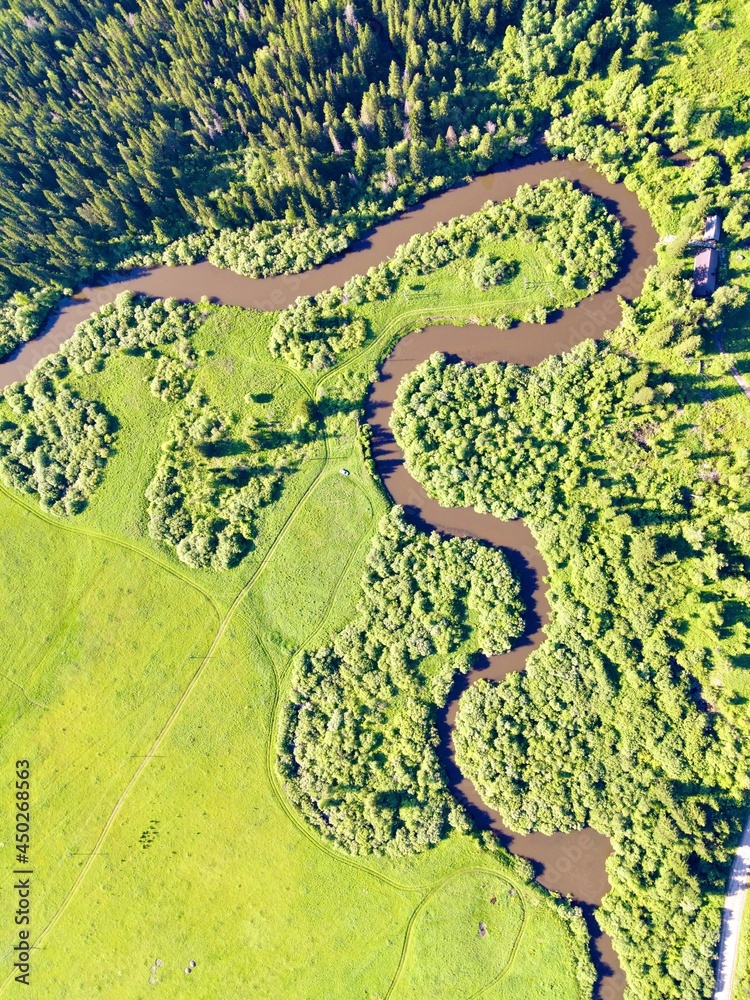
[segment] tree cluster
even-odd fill
[[[496,363],[474,367],[465,363],[449,364],[444,355],[437,353],[401,380],[391,420],[397,439],[404,449],[407,468],[444,506],[472,506],[506,520],[528,515],[552,517],[567,493],[576,487],[586,451],[586,443],[602,422],[602,416],[587,404],[592,394],[611,390],[617,395],[637,369],[632,359],[613,352],[601,356],[593,342],[588,341],[565,356],[553,356],[534,369]]]
[[[124,292],[79,326],[57,354],[50,356],[37,365],[24,383],[16,383],[5,390],[2,398],[17,419],[1,422],[0,466],[8,483],[18,488],[38,494],[43,507],[59,514],[77,514],[98,484],[114,438],[111,418],[98,402],[82,400],[68,385],[68,375],[100,371],[107,356],[118,350],[149,351],[159,358],[151,385],[152,392],[168,402],[180,399],[188,392],[195,360],[188,338],[195,326],[195,307],[180,304],[175,300],[150,300]],[[24,298],[29,312],[34,308],[35,297],[14,294],[21,310]],[[52,299],[53,289],[42,290],[41,302]]]
[[[287,793],[311,824],[349,853],[400,854],[422,850],[438,842],[453,827],[465,827],[466,820],[446,789],[436,751],[435,712],[445,701],[456,672],[470,667],[469,653],[481,647],[490,652],[504,652],[523,629],[519,590],[502,553],[471,539],[442,540],[436,532],[428,536],[411,526],[398,506],[382,518],[369,555],[355,618],[334,638],[331,646],[303,655],[296,664],[280,742],[279,768]]]
[[[0,304],[0,360],[8,356],[21,344],[35,337],[49,314],[65,292],[60,286],[53,284],[38,288],[33,287],[26,291],[17,291]]]
[[[157,352],[168,345],[174,346],[187,363],[193,359],[188,338],[195,329],[197,312],[194,306],[180,303],[174,299],[150,299],[124,291],[77,327],[72,337],[60,349],[59,355],[72,371],[89,373],[100,370],[104,364],[106,357],[118,350],[143,351],[151,350]]]
[[[628,186],[635,190],[663,231],[679,238],[682,247],[698,229],[704,215],[719,208],[730,214],[748,192],[743,164],[750,152],[749,98],[736,87],[736,70],[744,70],[746,41],[735,31],[736,44],[727,43],[722,78],[715,87],[705,88],[706,68],[715,62],[713,31],[727,28],[716,20],[709,27],[701,23],[704,9],[679,8],[678,21],[682,32],[678,43],[651,6],[639,5],[635,12],[633,48],[603,52],[590,66],[580,65],[579,85],[557,95],[546,139],[553,154],[586,160],[599,168],[612,182],[628,177]]]
[[[155,241],[144,240],[144,248],[121,262],[120,269],[126,270],[139,266],[151,267],[158,264],[173,266],[192,264],[204,258],[216,266],[232,270],[248,277],[259,278],[274,275],[298,273],[309,269],[344,251],[358,234],[358,229],[353,221],[322,224],[310,226],[301,221],[279,220],[263,220],[250,227],[219,230],[203,230],[183,236],[163,247],[157,246]]]
[[[158,359],[155,372],[150,384],[151,392],[165,402],[176,402],[185,397],[191,386],[190,362],[186,363],[182,358],[162,355]]]
[[[642,297],[635,304],[623,304],[623,320],[617,332],[618,344],[632,350],[645,337],[649,351],[659,351],[669,348],[679,360],[692,360],[694,356],[702,354],[709,334],[721,325],[725,310],[741,306],[747,294],[737,285],[720,285],[708,301],[692,296],[692,280],[684,278],[665,267],[653,271],[647,276]],[[654,396],[644,383],[636,402],[649,403]]]
[[[621,225],[606,209],[600,199],[583,193],[568,180],[553,177],[534,186],[520,185],[514,198],[500,203],[489,203],[480,211],[468,216],[459,216],[425,234],[417,234],[396,251],[392,260],[383,265],[392,280],[407,274],[426,275],[456,260],[479,257],[478,265],[480,270],[489,263],[483,252],[484,246],[513,238],[519,238],[548,250],[566,284],[570,287],[580,284],[590,293],[597,291],[616,273],[623,246]],[[493,281],[486,282],[487,287],[501,279],[496,274]]]
[[[155,475],[147,489],[149,531],[152,537],[174,547],[178,558],[189,567],[222,570],[233,567],[251,550],[257,531],[258,512],[277,497],[282,481],[281,472],[265,463],[251,462],[251,442],[234,439],[230,419],[218,411],[202,393],[194,389],[186,396],[183,408],[173,418],[167,440],[164,444]]]
[[[309,226],[338,217],[373,219],[420,195],[528,149],[531,132],[539,128],[567,73],[633,44],[635,16],[633,0],[587,0],[576,5],[541,5],[535,0],[472,0],[360,0],[344,4],[333,0],[214,0],[209,4],[171,0],[95,0],[84,5],[67,0],[6,0],[0,31],[0,291],[57,280],[70,285],[96,269],[114,266],[147,236],[162,246],[192,231],[244,227],[265,219],[304,220]]]
[[[462,698],[455,735],[458,764],[515,830],[568,830],[589,823],[612,838],[614,853],[607,865],[612,888],[600,911],[603,925],[612,934],[633,992],[640,997],[700,1000],[711,993],[721,894],[747,772],[747,746],[731,714],[714,710],[717,677],[729,649],[741,657],[748,646],[744,625],[728,628],[737,599],[746,600],[750,542],[743,497],[747,489],[747,452],[713,455],[699,426],[684,427],[678,420],[686,391],[631,357],[587,341],[562,358],[551,358],[532,370],[498,364],[469,367],[436,355],[403,380],[392,421],[412,474],[445,505],[470,505],[504,518],[523,516],[531,526],[550,572],[551,615],[545,643],[529,657],[526,671],[496,684],[478,680]],[[721,316],[721,297],[697,310],[688,284],[653,276],[639,302],[625,310],[622,342],[672,341],[690,351]]]
[[[337,356],[364,343],[368,328],[366,320],[361,316],[357,316],[346,300],[346,295],[339,287],[319,293],[316,297],[301,296],[290,306],[279,313],[271,332],[268,346],[271,354],[300,369],[308,368],[314,372],[332,366]]]
[[[259,511],[278,496],[285,473],[293,469],[304,455],[318,418],[311,400],[302,399],[286,428],[254,418],[239,427],[235,417],[221,413],[194,384],[198,361],[190,339],[198,321],[198,308],[171,300],[151,300],[125,292],[80,325],[58,353],[47,358],[34,369],[25,383],[12,385],[0,398],[17,419],[0,422],[0,467],[8,484],[39,495],[43,506],[57,513],[78,513],[98,482],[114,437],[110,418],[98,403],[81,400],[69,387],[70,378],[102,370],[108,356],[118,351],[136,352],[156,361],[146,380],[152,393],[167,404],[181,404],[173,416],[153,480],[147,490],[150,535],[175,548],[178,558],[191,567],[221,570],[235,566],[253,547]]]
[[[95,402],[85,401],[59,382],[59,361],[54,357],[39,364],[24,384],[16,383],[6,389],[1,397],[15,416],[15,420],[0,420],[0,470],[7,484],[26,493],[38,495],[40,504],[44,509],[56,514],[74,514],[82,510],[101,477],[113,440],[110,418],[102,406]]]
[[[352,226],[344,227],[332,223],[312,227],[300,222],[273,222],[263,221],[248,229],[221,231],[206,255],[211,263],[255,278],[284,273],[298,273],[320,264],[346,249],[356,234]]]

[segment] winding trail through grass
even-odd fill
[[[92,867],[131,793],[150,762],[157,754],[193,691],[205,673],[235,614],[270,562],[277,548],[311,496],[326,480],[331,458],[328,437],[324,434],[324,455],[321,468],[292,509],[260,562],[235,597],[220,623],[207,650],[160,730],[115,802],[90,852],[57,909],[34,941],[32,947],[38,950],[64,915]],[[522,886],[491,868],[462,868],[433,884],[408,884],[389,877],[358,860],[347,856],[325,844],[321,837],[311,830],[285,798],[275,767],[275,746],[282,685],[287,676],[296,652],[291,655],[280,672],[276,668],[272,657],[260,636],[255,636],[272,669],[275,682],[265,765],[272,793],[291,823],[314,847],[335,861],[367,874],[388,887],[402,893],[425,893],[413,911],[406,929],[400,962],[386,996],[390,996],[403,967],[408,950],[411,929],[418,914],[432,895],[448,882],[470,872],[485,872],[501,879],[515,888],[524,916],[507,965],[480,993],[493,984],[510,968],[518,948],[525,924],[525,909]],[[33,507],[1,485],[0,490],[35,516],[59,528],[121,546],[147,559],[188,583],[209,598],[214,609],[218,611],[217,603],[199,587],[174,568],[130,543],[94,530],[68,525]],[[357,553],[371,539],[375,524],[374,512],[369,496],[355,478],[353,483],[370,505],[370,518],[340,570],[324,610],[312,630],[300,645],[300,649],[309,647],[324,629],[335,604],[337,594]],[[4,992],[13,978],[13,969],[0,985],[0,992]]]
[[[324,455],[308,462],[321,462],[321,468],[290,512],[265,554],[222,617],[219,605],[210,593],[177,568],[126,540],[97,530],[69,524],[46,513],[0,483],[0,492],[34,516],[58,529],[116,545],[146,559],[188,585],[208,600],[220,621],[209,647],[162,727],[114,804],[93,847],[56,911],[34,941],[32,947],[38,950],[64,915],[92,867],[131,793],[150,762],[157,754],[194,689],[203,676],[237,610],[262,574],[289,528],[313,493],[324,481],[332,459],[328,435],[323,431]],[[372,536],[374,529],[374,512],[370,503],[371,517],[343,566],[324,610],[315,627],[278,672],[271,654],[260,636],[255,635],[272,671],[275,681],[265,765],[272,794],[290,822],[316,849],[337,863],[356,870],[401,893],[422,893],[408,920],[398,964],[385,995],[390,1000],[406,965],[415,923],[430,898],[449,882],[471,873],[490,874],[513,887],[522,909],[522,921],[506,963],[494,977],[465,1000],[477,1000],[503,978],[512,967],[526,926],[527,914],[522,885],[494,869],[475,866],[463,867],[434,883],[403,883],[326,844],[323,838],[309,827],[289,802],[282,789],[275,762],[281,691],[297,651],[310,646],[324,629],[334,605],[336,596],[358,551]],[[393,319],[376,338],[347,360],[347,367],[379,358],[388,344],[431,321],[465,319],[466,309],[437,310],[422,306],[403,312]],[[308,398],[314,399],[313,393],[296,371],[285,364],[255,356],[257,363],[290,374]],[[338,366],[314,380],[313,390],[341,372]],[[4,992],[13,978],[12,970],[0,985],[0,992]],[[367,494],[355,478],[352,482],[370,502]]]
[[[328,463],[328,439],[324,437],[325,454],[322,467],[290,512],[262,559],[249,578],[237,594],[223,617],[206,653],[201,660],[167,719],[113,806],[91,851],[56,911],[33,942],[32,947],[38,948],[54,928],[74,898],[92,866],[131,792],[168,735],[190,695],[203,675],[237,610],[271,558],[276,549],[308,498],[323,480]],[[105,539],[120,544],[140,555],[144,554],[136,546],[86,529],[60,525],[68,530]],[[13,981],[14,971],[12,968],[0,986],[0,992],[4,992],[9,983]],[[49,517],[41,512],[31,511],[46,521]],[[151,561],[161,566],[161,561],[151,556]],[[183,575],[172,569],[177,577]],[[212,598],[211,604],[216,607]]]
[[[0,673],[0,677],[11,685],[19,689],[29,704],[33,705],[44,710],[48,710],[49,706],[35,700],[28,694],[23,685],[6,674],[4,673]]]
[[[434,884],[417,905],[410,916],[406,929],[398,966],[386,992],[384,1000],[391,1000],[393,994],[405,969],[409,954],[414,926],[423,909],[434,895],[447,884],[468,874],[482,874],[492,876],[517,890],[516,884],[495,869],[479,866],[468,866],[450,874]],[[521,908],[521,924],[516,934],[506,962],[494,977],[477,990],[469,995],[465,1000],[476,1000],[499,982],[512,967],[527,923],[527,909],[522,894],[518,893],[517,900]]]
[[[270,666],[275,681],[265,765],[268,782],[277,803],[289,821],[313,847],[337,863],[356,870],[393,889],[405,893],[423,893],[422,897],[413,909],[406,926],[398,964],[385,995],[385,1000],[390,1000],[406,965],[414,926],[420,914],[432,896],[448,883],[471,873],[490,875],[513,887],[522,911],[521,925],[514,940],[507,962],[491,980],[465,1000],[476,1000],[504,977],[513,965],[527,922],[527,912],[522,885],[493,868],[475,866],[463,867],[431,884],[403,883],[389,877],[357,858],[348,856],[325,842],[324,838],[309,826],[290,803],[283,790],[275,763],[282,690],[282,686],[287,679],[294,659],[301,650],[310,648],[327,624],[339,589],[355,556],[364,543],[370,540],[375,523],[372,519],[352,550],[341,571],[324,610],[316,626],[287,659],[281,669],[277,669],[272,655],[260,634],[256,633],[256,639]]]
[[[210,603],[218,619],[221,620],[222,614],[220,606],[211,593],[180,570],[152,553],[120,537],[78,525],[69,523],[46,513],[37,505],[26,501],[21,494],[7,487],[0,481],[0,493],[34,517],[59,530],[106,542],[129,551],[159,567],[181,581],[200,594]]]
[[[303,837],[317,849],[337,862],[361,871],[394,889],[401,891],[423,891],[425,887],[406,884],[391,879],[360,861],[328,845],[321,836],[306,823],[289,801],[283,790],[275,764],[282,689],[282,685],[288,676],[294,659],[302,650],[310,649],[327,624],[334,606],[336,596],[356,555],[362,546],[371,540],[375,527],[374,511],[366,492],[355,479],[354,483],[370,504],[371,517],[341,569],[322,614],[313,629],[287,658],[280,670],[276,666],[272,655],[260,634],[256,632],[255,637],[269,664],[275,681],[268,732],[265,760],[265,770],[272,793],[285,816]]]

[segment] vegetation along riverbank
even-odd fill
[[[373,892],[394,896],[380,911],[385,927],[402,912],[414,915],[407,937],[391,937],[372,976],[393,992],[415,988],[427,959],[437,965],[447,996],[458,982],[475,990],[506,979],[521,997],[528,988],[577,996],[592,982],[593,972],[586,950],[584,925],[574,911],[558,907],[529,885],[529,869],[481,846],[453,806],[455,828],[435,826],[434,846],[418,865],[412,855],[414,845],[404,838],[405,856],[377,860],[363,840],[363,856],[342,868],[345,856],[310,832],[287,801],[275,772],[277,722],[287,700],[294,651],[300,646],[314,651],[342,631],[358,598],[358,580],[385,502],[361,451],[356,410],[374,364],[404,325],[448,310],[459,319],[479,308],[513,317],[574,300],[586,293],[589,278],[584,274],[566,283],[566,271],[545,248],[545,216],[538,214],[531,243],[516,240],[513,230],[464,236],[464,256],[422,275],[420,264],[396,276],[388,298],[373,302],[365,343],[351,347],[342,364],[318,372],[274,359],[269,351],[279,314],[250,313],[202,304],[190,308],[170,301],[152,304],[126,295],[104,308],[30,378],[54,383],[58,397],[64,385],[81,400],[95,401],[107,417],[108,444],[96,450],[96,483],[79,504],[60,517],[35,470],[43,467],[64,498],[74,487],[63,473],[75,471],[69,461],[54,470],[52,445],[67,437],[58,420],[41,426],[33,405],[24,402],[30,386],[6,390],[5,452],[6,476],[20,465],[30,473],[23,483],[31,504],[18,510],[22,520],[49,509],[54,520],[35,521],[58,547],[64,538],[103,546],[143,562],[143,572],[171,575],[177,587],[186,588],[207,610],[194,616],[194,625],[206,629],[207,654],[190,649],[190,633],[163,666],[183,689],[180,697],[164,699],[165,715],[156,710],[151,724],[124,739],[122,765],[127,790],[106,813],[90,805],[92,833],[113,847],[119,829],[127,840],[132,822],[146,830],[139,867],[166,864],[172,873],[191,871],[198,838],[208,830],[199,824],[182,833],[180,842],[193,845],[179,862],[161,838],[162,822],[177,822],[171,804],[164,812],[149,795],[143,805],[155,815],[127,820],[145,781],[164,781],[175,788],[172,768],[157,772],[147,765],[172,746],[193,746],[205,725],[218,726],[210,740],[224,747],[227,732],[242,733],[242,753],[227,750],[226,767],[244,770],[253,759],[256,781],[233,779],[251,814],[256,808],[273,817],[276,849],[304,848],[308,861],[300,860],[340,887],[340,872],[350,871],[354,896],[372,881]],[[198,466],[216,477],[215,501],[206,492],[206,471],[190,485],[159,492],[192,518],[192,490],[203,489],[194,499],[210,506],[219,519],[227,482],[253,462],[262,462],[280,481],[280,493],[257,511],[253,543],[220,573],[214,559],[200,566],[178,543],[175,551],[153,531],[154,478],[163,462],[177,459],[189,470]],[[519,611],[480,580],[483,565],[477,561],[464,624],[449,644],[465,645],[467,654],[481,645],[504,645]],[[76,933],[68,922],[81,910],[90,869],[98,863],[96,850],[81,866],[46,881],[43,940],[53,944],[55,930],[67,926],[66,937]],[[434,746],[434,712],[458,663],[440,638],[426,633],[439,646],[431,653],[418,642],[412,655],[427,656],[437,684],[432,704],[415,701],[415,735],[425,740],[424,755]],[[137,643],[125,641],[121,663],[112,658],[114,704],[97,699],[97,725],[110,718],[135,669],[149,673],[156,669],[146,632]],[[477,926],[460,925],[468,947],[482,922],[491,941],[508,948],[504,958],[494,949],[469,970],[453,959],[453,912],[477,912]],[[620,247],[619,224],[572,187],[549,188],[582,207],[582,219],[602,226],[616,259]],[[39,739],[46,731],[45,711],[50,702],[34,685],[49,684],[56,671],[12,675],[16,696],[39,704]],[[204,420],[199,429],[186,424],[187,441],[175,449],[171,441],[191,393],[202,393]],[[80,666],[75,683],[90,687],[70,693],[71,704],[89,703],[95,675],[95,648],[75,654]],[[474,260],[485,247],[496,252],[498,283],[474,282]],[[230,850],[263,856],[268,827],[262,822],[253,837],[242,831]],[[291,891],[307,893],[311,884],[269,856],[269,879],[281,878]],[[226,700],[220,698],[207,722],[205,698],[215,702],[216,683],[232,686],[235,719],[226,730]],[[330,536],[330,560],[312,578],[305,568],[310,554]],[[222,967],[237,983],[250,974],[262,974],[257,953],[239,965]],[[432,786],[426,804],[449,802],[434,756]],[[45,808],[65,818],[68,799],[63,791],[45,800]],[[330,995],[330,972],[316,949],[322,994]],[[179,604],[156,602],[162,624],[178,613]],[[286,917],[279,913],[278,954],[287,952]],[[539,926],[543,951],[524,945],[531,926]],[[173,956],[175,947],[154,927],[154,941],[160,951]],[[333,949],[330,960],[337,966],[352,945],[342,930],[342,952]],[[413,712],[385,718],[386,726],[402,727]],[[400,820],[409,830],[420,815],[405,807]],[[217,935],[231,933],[224,914],[216,914]],[[452,287],[466,297],[464,307],[445,298]],[[82,761],[93,733],[84,728],[80,733]],[[220,538],[210,535],[205,551],[219,553]],[[58,972],[48,965],[48,976],[66,977],[63,954]],[[112,955],[122,954],[118,936],[107,943]],[[520,199],[535,205],[539,195],[529,190]],[[257,698],[247,689],[249,669],[257,687]],[[252,705],[258,714],[257,725],[245,721]],[[71,570],[61,554],[60,573],[66,579]],[[300,906],[317,923],[318,907]],[[433,557],[426,554],[425,574],[433,574]],[[246,723],[256,736],[251,757]],[[507,881],[500,895],[493,871]],[[431,930],[436,922],[447,922],[445,934]],[[257,893],[271,892],[272,881],[257,886]],[[352,797],[352,815],[357,818],[360,800]],[[404,291],[411,308],[403,317]],[[342,465],[352,474],[344,479],[338,472]],[[61,536],[54,524],[71,526]],[[498,564],[501,579],[506,572],[502,558]],[[511,596],[514,585],[509,577],[505,587]],[[85,464],[85,451],[72,449]],[[209,960],[215,968],[219,957],[212,952]],[[516,263],[506,275],[502,263]],[[382,828],[377,809],[372,820]],[[143,919],[137,907],[131,919]],[[337,977],[346,991],[348,979]],[[486,872],[479,882],[473,872]]]
[[[737,2],[535,4],[295,3],[75,5],[8,1],[1,13],[0,306],[0,418],[3,760],[31,759],[36,851],[31,996],[136,997],[146,992],[305,997],[571,998],[629,996],[705,1000],[713,994],[723,893],[748,806],[748,402],[733,374],[749,374],[748,12]],[[481,828],[451,769],[457,767],[517,834],[590,829],[609,838],[608,889],[596,913],[623,968],[608,976],[579,909],[537,884],[530,866]],[[723,218],[718,290],[710,300],[692,297],[693,258],[706,215]],[[407,363],[418,337],[437,338],[439,353]],[[8,930],[0,993],[13,989]],[[748,976],[744,942],[734,992]]]

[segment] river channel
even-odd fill
[[[593,940],[593,955],[599,976],[596,995],[601,1000],[622,1000],[625,982],[610,940],[596,924],[595,910],[609,887],[604,863],[611,850],[608,839],[593,830],[547,836],[541,834],[517,835],[505,827],[500,816],[484,804],[473,786],[459,771],[453,757],[452,731],[459,696],[477,676],[500,680],[512,671],[523,669],[528,654],[544,640],[544,624],[549,612],[543,579],[547,571],[529,530],[522,521],[505,522],[469,509],[443,508],[409,475],[388,423],[400,378],[436,351],[476,364],[492,361],[533,365],[590,337],[598,337],[619,324],[619,296],[632,299],[640,292],[646,268],[655,262],[656,233],[647,213],[623,184],[612,185],[585,163],[539,159],[479,178],[437,196],[379,226],[340,257],[305,273],[258,279],[247,278],[204,262],[192,265],[135,270],[95,286],[83,288],[61,304],[38,337],[22,346],[8,361],[0,364],[0,387],[26,377],[38,361],[57,350],[78,324],[125,289],[155,297],[171,297],[194,301],[204,296],[217,303],[264,310],[280,309],[292,303],[298,295],[314,295],[380,263],[416,233],[428,232],[438,223],[478,210],[488,200],[499,201],[514,195],[518,185],[563,176],[601,198],[622,223],[627,249],[618,277],[607,288],[573,308],[551,315],[547,325],[521,324],[508,331],[472,326],[433,326],[403,338],[383,364],[367,400],[366,416],[373,429],[373,458],[389,493],[421,527],[448,535],[471,536],[503,549],[521,582],[526,611],[526,633],[510,652],[490,659],[459,680],[439,721],[442,762],[452,791],[481,828],[492,829],[510,850],[531,860],[542,885],[573,898],[583,908]]]

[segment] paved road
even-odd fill
[[[750,815],[749,813],[741,840],[737,850],[730,875],[722,917],[722,925],[717,966],[714,1000],[733,1000],[733,992],[735,973],[742,929],[743,915],[750,885]]]

